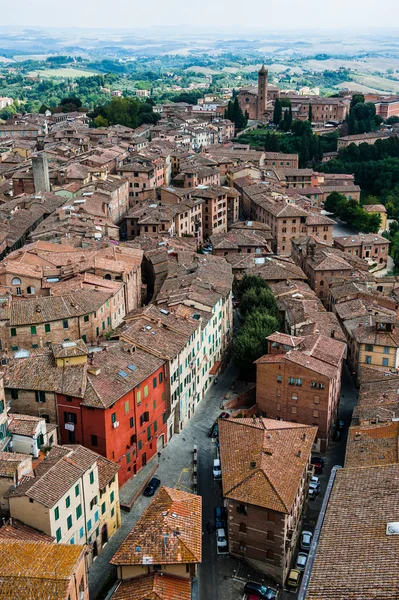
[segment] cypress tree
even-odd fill
[[[308,115],[308,119],[311,123],[312,121],[313,116],[312,113],[312,106],[310,102],[309,104]]]
[[[281,100],[278,98],[276,98],[274,107],[273,118],[273,124],[278,125],[282,119],[282,109]]]

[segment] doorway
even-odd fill
[[[142,458],[142,467],[146,466],[146,453],[143,453]]]
[[[103,548],[108,541],[108,535],[107,524],[104,524],[101,531],[101,542]]]

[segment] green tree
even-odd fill
[[[278,98],[276,98],[274,106],[273,117],[273,124],[278,125],[282,119],[282,109],[281,100]]]
[[[95,125],[97,128],[101,128],[108,127],[109,123],[107,119],[100,115],[98,115],[94,120]]]
[[[242,130],[246,125],[246,119],[244,114],[240,106],[239,101],[237,95],[234,100],[233,109],[233,122],[234,120],[236,130]]]
[[[332,193],[328,195],[325,202],[324,203],[324,207],[326,211],[331,213],[336,214],[339,212],[339,206],[344,202],[346,202],[346,198],[344,195],[337,192],[332,192]]]
[[[309,101],[308,117],[308,121],[311,122],[312,122],[313,118],[312,109],[312,105]]]

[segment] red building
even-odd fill
[[[110,345],[104,350],[90,354],[87,367],[86,386],[83,398],[78,398],[57,393],[57,399],[61,444],[72,443],[81,444],[97,452],[120,465],[119,484],[123,484],[163,448],[167,440],[167,412],[165,378],[165,362],[161,359],[123,342]]]

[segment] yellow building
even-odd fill
[[[385,208],[382,204],[378,204],[376,205],[367,205],[363,206],[364,210],[369,213],[372,214],[377,214],[381,217],[381,222],[379,231],[383,231],[387,230],[387,212]]]

